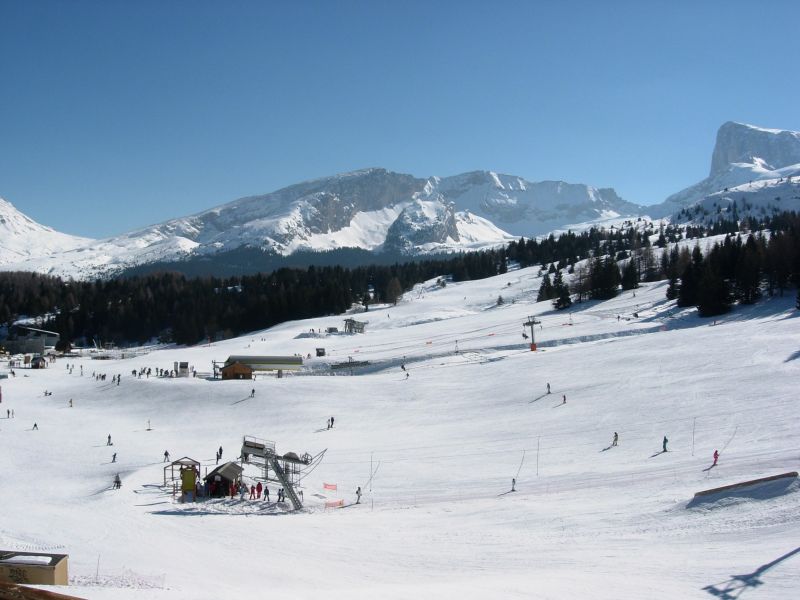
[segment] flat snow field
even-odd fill
[[[211,345],[163,349],[126,360],[60,359],[44,371],[17,369],[17,377],[1,380],[0,549],[69,553],[71,586],[61,590],[88,599],[352,598],[520,598],[667,599],[698,598],[795,599],[800,597],[800,494],[793,480],[692,503],[696,491],[799,469],[798,386],[800,379],[800,312],[793,308],[794,293],[705,320],[664,300],[665,283],[650,284],[606,302],[585,302],[564,313],[534,302],[540,280],[531,268],[481,281],[415,288],[395,307],[377,307],[354,317],[368,322],[365,335],[312,335],[310,330],[342,325],[343,315],[296,322]],[[224,446],[223,461],[238,456],[244,434],[276,441],[278,452],[326,452],[321,463],[302,480],[306,510],[292,514],[288,505],[235,499],[180,504],[162,484],[163,453],[196,458],[211,471],[218,446]],[[181,359],[203,373],[232,354],[313,354],[325,347],[327,356],[307,360],[304,374],[260,377],[254,382],[132,377],[132,369],[166,367]],[[542,322],[535,330],[539,351],[529,351],[522,324],[533,314]],[[329,365],[350,359],[370,365],[331,373]],[[360,505],[353,505],[358,485],[365,491]],[[110,487],[117,472],[123,481],[120,491]],[[325,503],[342,499],[345,508],[326,508]],[[721,451],[719,465],[711,467],[714,449]],[[620,444],[610,447],[615,430]]]

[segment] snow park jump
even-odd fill
[[[798,476],[798,472],[788,472],[772,476],[727,485],[697,492],[687,506],[692,507],[728,498],[747,498],[760,499],[769,498],[789,492],[796,483]]]

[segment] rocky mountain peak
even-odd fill
[[[719,128],[712,157],[710,178],[726,172],[733,163],[758,163],[761,167],[772,170],[800,163],[800,133],[793,131],[763,128],[736,122],[726,122]]]

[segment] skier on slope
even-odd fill
[[[612,444],[612,446],[617,446],[618,444],[618,433],[616,432],[614,432]]]
[[[108,434],[107,439],[107,445],[110,446],[112,445],[111,436],[112,435]]]
[[[712,466],[716,466],[718,462],[719,457],[719,453],[718,450],[715,449],[715,450],[713,454],[713,462]]]
[[[551,387],[549,381],[547,384],[547,394],[550,394],[551,392]]]
[[[667,449],[668,439],[665,434],[662,442],[662,446],[663,452],[667,452],[668,451]]]
[[[360,500],[362,495],[362,492],[360,486],[358,486],[356,491],[357,499],[356,504],[360,504]]]
[[[168,462],[170,459],[170,455],[168,451],[169,450],[165,450],[164,455],[164,461],[162,462]]]

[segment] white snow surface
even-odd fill
[[[128,360],[61,359],[44,371],[17,370],[17,377],[2,380],[2,417],[12,408],[17,416],[0,420],[3,460],[0,500],[0,549],[70,554],[71,594],[90,599],[199,599],[247,597],[344,598],[540,598],[651,599],[702,598],[795,599],[800,593],[800,495],[795,481],[689,504],[697,491],[798,469],[797,384],[800,373],[800,320],[791,293],[709,320],[664,300],[665,282],[649,284],[608,301],[583,303],[567,314],[533,302],[540,280],[532,267],[476,282],[419,285],[395,306],[376,307],[355,317],[369,322],[364,335],[324,335],[310,332],[341,324],[344,315],[288,323],[232,340],[189,348],[166,348]],[[210,471],[217,446],[224,446],[223,460],[235,458],[244,434],[275,440],[279,452],[326,452],[323,462],[302,481],[306,510],[292,514],[286,505],[235,499],[179,504],[162,486],[162,454],[194,457]],[[247,381],[133,378],[132,368],[172,368],[173,361],[187,361],[201,372],[232,354],[313,354],[320,346],[328,356],[307,360],[304,374]],[[542,322],[535,332],[539,350],[531,353],[521,335],[531,314]],[[351,358],[371,365],[330,377],[328,365]],[[346,508],[325,510],[325,501],[345,500]],[[355,487],[364,489],[362,504],[353,506]],[[121,490],[110,489],[116,472],[123,478]],[[710,468],[713,450],[721,451],[720,465]],[[108,373],[106,382],[96,382],[91,372]],[[337,483],[338,491],[323,490],[323,483]],[[620,445],[609,447],[616,430]],[[666,434],[669,452],[660,452]],[[119,372],[122,385],[109,382]],[[335,415],[334,429],[324,426]]]
[[[89,244],[92,240],[58,232],[49,227],[42,225],[20,212],[9,202],[0,197],[0,269],[9,264],[68,251],[74,248]]]

